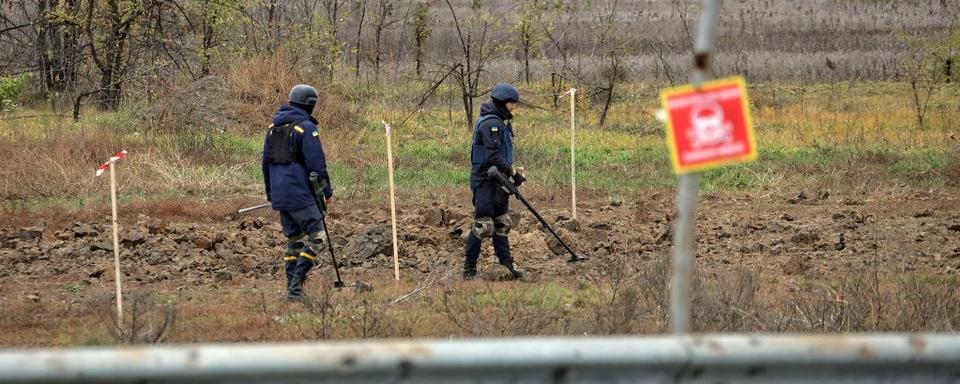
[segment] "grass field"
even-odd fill
[[[825,188],[866,193],[942,187],[957,184],[960,140],[954,126],[960,119],[957,86],[945,87],[932,96],[924,126],[917,126],[909,85],[893,83],[841,84],[778,86],[762,84],[749,87],[760,155],[758,163],[707,171],[702,181],[705,192],[778,190],[789,184],[793,189]],[[136,104],[115,113],[98,113],[77,123],[62,118],[24,118],[0,120],[3,157],[18,160],[5,170],[0,191],[5,210],[50,206],[77,209],[104,202],[102,184],[90,177],[93,168],[118,148],[127,148],[132,154],[119,173],[122,199],[189,197],[204,199],[251,195],[260,189],[259,154],[263,145],[260,129],[254,125],[227,132],[225,127],[199,127],[174,133],[148,129],[136,117]],[[628,91],[637,96],[615,107],[607,125],[599,127],[587,101],[580,105],[577,145],[578,186],[591,193],[612,196],[631,196],[646,188],[666,188],[675,184],[660,124],[654,120],[656,88],[634,83]],[[434,107],[418,113],[395,132],[398,195],[402,197],[419,197],[463,188],[468,182],[470,133],[456,114]],[[340,198],[378,199],[386,189],[385,140],[379,119],[401,120],[410,111],[383,101],[363,110],[359,125],[323,127],[322,139],[331,160],[333,179]],[[519,163],[531,172],[533,189],[561,191],[569,182],[569,124],[567,111],[563,107],[546,111],[524,109],[515,120]],[[390,94],[383,98],[413,97]]]
[[[457,262],[393,284],[385,271],[353,274],[376,284],[374,293],[334,292],[318,287],[313,304],[307,307],[280,302],[275,280],[241,279],[211,284],[135,284],[126,300],[140,303],[141,313],[127,313],[141,325],[117,330],[109,326],[112,306],[105,284],[55,280],[33,283],[27,275],[11,275],[0,298],[8,315],[0,316],[0,345],[90,345],[139,342],[247,341],[427,336],[434,337],[656,333],[667,330],[665,258],[670,244],[658,244],[650,251],[626,252],[603,268],[586,270],[573,279],[545,277],[533,284],[501,281],[459,282]],[[262,124],[164,128],[141,118],[145,105],[128,104],[116,112],[85,111],[82,121],[43,116],[46,110],[21,109],[0,119],[0,157],[7,159],[0,178],[1,213],[7,227],[48,221],[102,220],[109,215],[106,180],[93,178],[94,167],[120,148],[131,152],[117,167],[122,223],[141,213],[229,226],[222,218],[241,203],[258,201],[262,193],[260,167]],[[918,123],[911,88],[907,83],[751,84],[749,90],[760,155],[757,162],[707,171],[701,180],[704,194],[768,203],[802,192],[829,191],[836,196],[892,201],[917,194],[951,196],[960,182],[959,86],[947,83],[931,94],[923,126]],[[776,242],[760,254],[761,266],[704,267],[696,289],[694,327],[703,331],[788,331],[799,332],[960,330],[955,274],[929,269],[880,270],[878,266],[851,267],[846,277],[804,276],[783,277],[779,267],[790,263],[776,257]],[[655,119],[657,86],[632,82],[603,127],[588,99],[578,104],[577,175],[581,197],[593,207],[647,200],[651,194],[671,194],[676,178],[670,168],[661,125]],[[456,109],[434,101],[395,131],[396,182],[400,209],[412,210],[431,205],[468,205],[469,132]],[[344,124],[320,128],[338,200],[350,207],[385,205],[387,176],[383,118],[397,123],[413,112],[411,105],[420,89],[396,90],[358,94],[342,91],[340,103],[353,106]],[[569,110],[552,107],[541,83],[527,88],[531,100],[549,110],[522,109],[515,119],[518,164],[527,167],[531,182],[525,188],[541,207],[564,208],[569,184]],[[886,247],[878,224],[869,224],[866,242]],[[890,243],[892,257],[918,257]],[[858,258],[875,259],[868,246],[854,254]],[[754,217],[781,215],[757,206]],[[638,253],[643,264],[627,266]]]

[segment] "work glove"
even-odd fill
[[[525,174],[525,168],[523,167],[519,167],[514,169],[514,172],[512,176],[513,181],[515,186],[519,187],[522,183],[526,181]]]
[[[514,185],[518,187],[522,185],[526,180],[525,176],[521,173],[517,172],[518,173],[514,173],[513,178],[512,176]]]

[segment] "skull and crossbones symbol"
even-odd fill
[[[713,146],[729,142],[733,140],[732,132],[733,128],[732,124],[724,120],[724,115],[722,107],[716,102],[711,100],[702,100],[694,105],[690,113],[691,126],[687,133],[689,139],[692,147],[697,148],[708,146]]]

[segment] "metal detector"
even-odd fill
[[[329,252],[332,260],[336,278],[334,285],[335,288],[341,288],[348,287],[346,283],[342,281],[339,271],[338,263],[334,253],[333,246],[325,220],[326,213],[327,209],[325,201],[322,193],[325,181],[321,182],[316,172],[311,172],[309,176],[310,183],[314,188],[317,195],[316,200],[321,213],[321,223],[323,227]],[[240,214],[259,209],[270,207],[272,203],[266,203],[258,205],[244,208],[237,210]],[[358,287],[362,286],[368,289],[371,287],[367,284],[361,283],[357,283]]]
[[[336,280],[334,283],[334,288],[342,288],[347,286],[341,279],[337,260],[335,256],[332,243],[326,223],[325,218],[327,211],[326,202],[323,193],[324,187],[325,189],[326,180],[321,181],[318,174],[312,171],[309,175],[309,180],[314,189],[315,194],[318,207],[321,212],[321,223],[323,227],[329,252],[332,260],[336,276]]]
[[[540,222],[560,243],[570,253],[571,258],[566,261],[570,262],[579,262],[587,260],[587,258],[579,256],[569,247],[547,222],[525,198],[519,191],[517,187],[502,173],[498,170],[496,166],[491,166],[487,172],[488,177],[497,180],[500,184],[502,189],[508,194],[512,194],[516,196]]]
[[[332,243],[329,234],[325,221],[325,217],[326,213],[323,210],[321,217],[321,222],[324,228],[325,236],[327,240],[328,248],[333,264],[335,271],[336,276],[336,280],[334,283],[334,288],[342,288],[347,286],[341,279],[339,272],[338,264],[334,254]]]

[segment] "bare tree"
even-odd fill
[[[374,19],[375,36],[374,47],[374,62],[375,78],[379,79],[379,73],[381,68],[382,46],[382,38],[385,32],[392,26],[403,19],[393,18],[393,7],[394,5],[392,0],[378,0],[378,6],[375,14],[372,15]]]
[[[539,26],[541,35],[545,40],[545,44],[540,44],[540,49],[545,57],[551,56],[560,58],[559,67],[554,60],[546,61],[551,69],[551,82],[555,106],[559,105],[559,96],[565,89],[564,79],[570,76],[569,60],[571,53],[570,33],[575,33],[574,25],[579,21],[581,8],[575,4],[571,4],[565,12],[563,3],[557,2],[543,12],[535,13],[536,22]]]
[[[636,45],[623,36],[620,25],[616,19],[617,15],[618,0],[613,0],[608,10],[598,7],[593,29],[593,44],[596,53],[592,56],[596,62],[597,72],[594,76],[587,76],[579,71],[577,77],[582,81],[592,85],[587,94],[593,97],[602,97],[603,107],[600,119],[600,126],[604,125],[610,108],[615,98],[615,89],[617,84],[626,81],[628,69],[625,64],[625,60],[629,53],[629,47]]]
[[[115,109],[119,104],[122,93],[122,80],[129,70],[132,63],[130,44],[131,36],[145,12],[145,8],[149,3],[119,0],[108,0],[101,2],[94,0],[88,0],[84,28],[89,41],[90,56],[98,69],[100,74],[99,87],[98,92],[99,96],[98,105],[104,109]],[[97,24],[100,20],[104,24]]]
[[[501,54],[506,47],[487,35],[495,22],[493,17],[481,13],[481,5],[479,0],[475,0],[472,4],[472,15],[461,22],[449,0],[445,0],[453,18],[455,28],[459,39],[462,56],[456,59],[458,67],[454,69],[453,74],[460,88],[465,115],[465,121],[468,129],[472,129],[474,120],[473,107],[473,99],[482,96],[488,92],[480,90],[480,79],[485,67],[492,59]]]
[[[423,49],[432,32],[430,25],[429,3],[422,2],[417,4],[412,27],[415,49],[415,71],[417,79],[421,79],[423,56]]]
[[[78,21],[81,11],[79,2],[75,0],[60,1],[48,0],[37,0],[37,21],[33,24],[36,31],[37,39],[36,48],[40,66],[42,93],[46,96],[49,92],[60,93],[74,87],[78,79],[79,70],[82,57],[80,38],[80,25]]]
[[[354,68],[356,79],[358,82],[361,77],[361,68],[362,46],[362,32],[366,14],[367,5],[367,0],[360,0],[358,5],[360,17],[358,22],[354,48],[355,52],[355,63]]]
[[[946,35],[930,38],[903,35],[901,39],[908,43],[910,50],[903,60],[903,66],[907,76],[907,80],[911,86],[912,96],[918,126],[923,128],[932,96],[943,83],[948,83],[952,74],[952,62],[960,50],[960,27],[954,27],[947,30]]]
[[[331,59],[329,62],[329,71],[332,77],[333,71],[334,57],[341,57],[345,43],[339,40],[339,33],[348,13],[345,7],[348,0],[324,0],[324,8],[326,12],[326,18],[327,34],[337,45],[336,49],[330,52]]]
[[[519,54],[524,66],[524,76],[525,82],[529,84],[531,80],[530,69],[530,60],[532,55],[535,54],[544,40],[543,32],[536,25],[536,17],[544,11],[540,9],[539,0],[529,1],[516,0],[516,5],[519,10],[517,17],[511,29],[516,36],[518,43]]]

